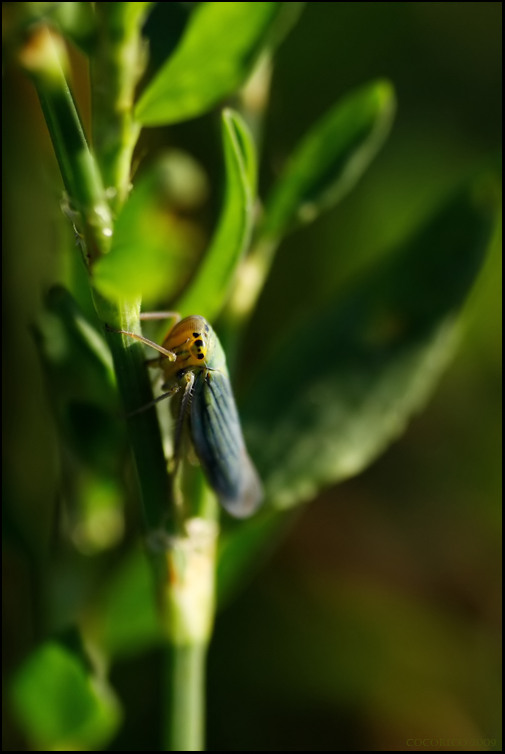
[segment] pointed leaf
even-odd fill
[[[226,177],[225,196],[220,218],[209,249],[199,267],[196,276],[183,296],[175,302],[174,308],[183,316],[198,313],[211,321],[215,319],[225,301],[234,277],[236,269],[249,241],[253,217],[253,198],[255,189],[256,171],[255,153],[251,137],[242,119],[231,110],[225,110],[222,119]]]
[[[194,12],[187,31],[178,47],[143,93],[136,106],[135,117],[144,125],[151,126],[172,123],[200,115],[237,89],[250,71],[264,43],[266,34],[276,18],[282,3],[268,2],[248,3],[224,2],[201,3]]]
[[[317,215],[335,204],[352,189],[381,147],[389,132],[395,111],[395,101],[394,90],[389,82],[380,79],[353,92],[333,107],[310,131],[293,154],[284,172],[266,203],[264,224],[262,230],[265,235],[278,237],[301,222],[311,222]]]
[[[289,336],[272,361],[256,376],[249,399],[242,413],[250,451],[272,503],[283,508],[309,499],[326,485],[346,478],[364,469],[403,431],[410,416],[424,405],[451,353],[457,315],[479,271],[492,231],[497,193],[477,184],[454,199],[417,235],[343,301],[313,315]]]
[[[198,192],[202,190],[203,178],[198,166],[188,157],[181,166],[181,157],[170,153],[161,159],[138,180],[117,219],[110,252],[97,261],[93,270],[94,283],[104,296],[115,298],[124,297],[132,299],[140,296],[148,302],[162,298],[166,300],[175,294],[189,274],[190,264],[195,255],[195,241],[191,227],[183,222],[177,214],[172,212],[174,173],[183,169],[189,189]],[[179,163],[174,172],[174,158]]]

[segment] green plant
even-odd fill
[[[34,745],[46,748],[97,748],[106,744],[120,723],[120,711],[104,672],[109,659],[138,645],[161,641],[166,650],[165,749],[202,749],[203,665],[212,623],[215,561],[218,552],[218,596],[225,600],[270,541],[284,529],[292,511],[324,488],[364,469],[402,430],[410,416],[425,403],[451,353],[457,319],[480,268],[494,227],[497,201],[494,179],[486,174],[467,183],[413,237],[345,291],[325,295],[309,312],[276,317],[260,350],[243,344],[247,328],[283,237],[338,203],[355,185],[387,137],[395,107],[392,85],[382,79],[360,88],[335,105],[310,131],[258,208],[256,150],[251,132],[259,143],[271,54],[296,8],[278,3],[209,3],[193,11],[178,47],[153,76],[146,75],[140,95],[135,91],[148,62],[140,31],[153,3],[97,3],[93,14],[87,4],[72,3],[67,11],[58,4],[26,4],[13,34],[13,56],[36,84],[67,194],[66,213],[73,222],[84,265],[73,247],[64,288],[52,289],[35,331],[60,431],[66,503],[73,506],[59,530],[60,548],[70,563],[69,543],[97,553],[116,546],[123,526],[124,443],[118,411],[128,414],[152,400],[143,347],[103,327],[139,331],[140,303],[169,305],[183,314],[201,314],[217,325],[236,374],[247,441],[267,491],[264,511],[240,525],[224,519],[218,540],[215,505],[198,474],[188,482],[186,524],[178,529],[166,514],[172,502],[158,417],[154,410],[132,416],[126,423],[139,483],[147,547],[155,576],[158,613],[146,582],[143,557],[129,541],[112,576],[91,605],[79,590],[70,617],[80,614],[79,631],[41,642],[18,672],[13,685],[16,707]],[[205,113],[227,98],[232,104],[220,116],[225,185],[218,219],[202,260],[196,260],[201,242],[184,214],[205,190],[200,168],[180,153],[157,159],[133,176],[134,152],[142,128],[178,123]],[[90,149],[69,89],[64,38],[75,40],[89,57],[92,118]],[[205,512],[195,530],[191,522],[203,499]],[[256,65],[254,82],[240,89]],[[89,323],[73,299],[77,299],[93,321]],[[87,654],[94,646],[104,664]],[[160,422],[169,415],[162,404]],[[117,409],[116,387],[123,406]]]

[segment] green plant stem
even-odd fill
[[[208,511],[209,518],[197,517],[186,519],[183,536],[171,537],[166,554],[169,576],[162,596],[162,605],[167,642],[165,648],[167,659],[165,671],[165,685],[166,697],[164,723],[165,749],[169,751],[203,751],[204,715],[205,704],[204,687],[204,678],[206,651],[212,628],[215,606],[215,581],[218,526]]]
[[[126,417],[130,444],[135,462],[145,526],[148,541],[162,530],[174,535],[176,526],[173,511],[171,488],[167,473],[160,429],[155,408],[129,415],[152,401],[152,391],[146,370],[144,349],[140,343],[115,331],[120,330],[140,332],[139,321],[140,302],[123,302],[119,305],[112,303],[94,292],[95,305],[101,321],[114,330],[105,330],[105,335],[113,357],[118,386],[121,395]]]
[[[133,151],[140,132],[140,127],[133,117],[134,94],[136,85],[144,69],[146,56],[140,33],[142,22],[152,3],[148,2],[130,3],[115,3],[108,2],[94,4],[97,21],[97,39],[95,51],[91,61],[91,88],[93,100],[93,143],[105,185],[110,189],[110,199],[113,209],[117,212],[127,198],[130,186],[130,176]]]
[[[141,20],[152,3],[100,3],[95,6],[97,22],[97,38],[96,49],[91,64],[91,77],[93,104],[93,139],[97,155],[96,159],[114,211],[118,212],[127,197],[130,183],[131,158],[139,131],[131,116],[135,86],[142,70]],[[127,421],[130,443],[135,461],[148,542],[162,529],[175,534],[171,488],[167,475],[160,430],[155,409],[133,414]],[[113,357],[119,388],[127,416],[151,402],[152,393],[146,372],[143,346],[131,338],[109,330],[106,335]],[[106,300],[95,291],[94,298],[96,308],[102,322],[110,328],[140,333],[140,301],[123,300],[117,303]]]
[[[232,330],[240,330],[253,311],[271,268],[279,242],[277,238],[267,236],[258,238],[251,251],[241,266],[235,287],[226,311],[226,318]]]
[[[166,657],[166,679],[167,685],[166,694],[170,702],[164,723],[166,748],[170,751],[204,751],[205,695],[205,667],[207,646],[203,644],[194,644],[186,646],[171,645],[167,650]]]
[[[38,27],[19,53],[19,60],[22,66],[33,79],[46,120],[64,183],[73,209],[80,217],[87,253],[87,261],[90,265],[94,259],[108,251],[112,234],[112,219],[99,169],[88,146],[84,132],[66,77],[68,63],[62,38],[47,27]]]
[[[166,638],[164,745],[168,751],[202,751],[204,743],[204,681],[206,650],[214,613],[215,543],[218,530],[212,519],[213,511],[199,511],[200,490],[193,488],[191,502],[184,511],[178,507],[167,481],[161,438],[154,409],[131,417],[128,423],[142,497],[149,552],[155,573],[161,618]],[[138,127],[132,117],[134,89],[142,67],[142,52],[139,33],[140,21],[150,3],[96,4],[99,40],[91,71],[92,78],[94,143],[105,184],[112,189],[111,200],[116,213],[128,196],[132,153],[138,136]],[[108,337],[126,410],[130,412],[149,402],[149,388],[146,384],[143,349],[140,343],[112,331]],[[138,307],[131,310],[124,306],[115,311],[96,296],[102,319],[117,329],[139,332]],[[198,516],[187,520],[183,514]]]
[[[206,650],[214,615],[215,556],[217,532],[215,506],[201,506],[202,490],[193,485],[187,506],[174,498],[172,486],[168,486],[160,433],[155,409],[131,416],[128,424],[143,502],[148,548],[155,574],[161,618],[166,639],[165,651],[168,658],[165,668],[164,745],[168,751],[202,751],[204,738],[204,681]],[[143,57],[139,30],[141,21],[150,3],[104,3],[95,5],[98,24],[98,44],[91,70],[92,79],[94,144],[104,181],[110,192],[113,209],[118,212],[128,196],[132,154],[138,135],[138,127],[132,117],[134,89],[143,66]],[[126,411],[131,412],[150,401],[149,386],[146,382],[143,348],[137,341],[110,331],[107,338],[112,351]],[[116,329],[139,332],[139,306],[112,308],[110,304],[95,296],[102,319]]]
[[[220,324],[220,334],[225,346],[229,368],[233,371],[236,366],[240,342],[240,336],[252,315],[273,263],[280,239],[273,237],[258,235],[252,249],[239,268],[234,289],[222,314]]]
[[[272,50],[265,49],[256,63],[251,74],[245,84],[238,92],[236,106],[247,124],[259,155],[263,136],[265,116],[269,100],[273,67],[272,62]]]
[[[214,614],[214,591],[217,530],[214,507],[201,506],[196,499],[186,508],[195,517],[185,519],[178,515],[164,455],[161,434],[155,409],[137,412],[153,399],[146,371],[144,350],[142,344],[116,331],[140,332],[140,300],[110,302],[93,289],[92,273],[94,260],[108,251],[112,234],[112,221],[101,172],[105,175],[108,188],[113,188],[116,213],[127,196],[131,156],[136,136],[123,115],[116,120],[101,143],[100,169],[88,145],[65,76],[66,62],[62,42],[46,29],[36,32],[35,47],[30,49],[22,62],[35,81],[70,202],[80,215],[95,306],[110,348],[127,421],[129,437],[137,471],[148,549],[156,580],[160,617],[166,638],[166,650],[172,660],[167,664],[166,743],[167,750],[186,751],[203,750],[204,706],[204,668],[206,651]],[[105,128],[108,120],[114,121],[118,109],[99,98],[95,101],[98,111],[94,121]],[[125,91],[118,84],[110,96],[115,98]],[[129,79],[131,98],[136,78],[132,74]],[[100,67],[97,63],[93,75],[100,80]],[[101,60],[106,67],[111,61],[106,57]],[[140,4],[117,4],[147,6]]]
[[[44,27],[37,30],[20,55],[20,60],[34,80],[47,121],[54,148],[71,203],[80,211],[89,266],[96,256],[107,252],[112,234],[112,222],[99,169],[87,143],[79,116],[66,80],[67,61],[62,40],[51,31]],[[128,420],[129,435],[137,469],[146,525],[148,532],[170,522],[166,521],[169,488],[159,426],[155,411],[146,411]],[[119,387],[126,415],[153,400],[145,369],[143,349],[139,344],[114,332],[106,331],[106,336],[112,352]],[[139,329],[139,301],[111,302],[96,294],[94,298],[97,312],[102,322],[112,328],[135,331]]]

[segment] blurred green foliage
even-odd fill
[[[181,198],[170,194],[172,175],[178,168],[192,195],[197,191],[200,178],[188,160],[182,162],[177,153],[168,154],[154,165],[141,179],[117,218],[111,251],[99,260],[94,269],[94,283],[104,296],[119,297],[126,294],[131,297],[140,296],[148,309],[149,302],[176,299],[175,310],[186,316],[197,310],[209,319],[215,318],[221,299],[221,292],[229,287],[229,281],[249,242],[252,221],[256,174],[254,147],[250,142],[250,137],[236,113],[229,110],[224,113],[222,122],[223,144],[227,181],[221,213],[213,238],[188,292],[176,297],[191,261],[195,267],[194,236],[185,224],[180,222],[175,211],[167,212],[167,206]]]
[[[331,208],[352,189],[382,146],[389,133],[395,110],[395,97],[393,88],[388,81],[378,81],[352,92],[343,102],[339,101],[322,120],[310,129],[309,133],[290,158],[285,172],[274,187],[272,194],[266,201],[263,231],[267,236],[280,237],[300,223],[311,221],[327,208]]]
[[[308,219],[307,196],[311,203],[310,219],[336,199],[341,203],[283,241],[250,326],[237,347],[236,378],[251,451],[266,482],[270,499],[281,507],[309,499],[323,484],[345,478],[370,464],[424,400],[449,357],[448,342],[455,337],[449,327],[466,298],[490,237],[489,207],[496,204],[496,188],[491,181],[445,202],[464,182],[493,168],[500,142],[500,3],[310,3],[275,53],[270,106],[264,128],[252,128],[264,151],[260,166],[260,195],[272,197],[266,215],[277,231],[295,217]],[[499,232],[463,315],[465,330],[458,355],[426,412],[402,439],[357,479],[326,491],[302,513],[268,512],[240,528],[226,521],[220,570],[224,606],[209,656],[208,701],[209,750],[499,750]],[[47,700],[72,686],[74,701],[62,694],[79,719],[72,728],[79,741],[110,750],[158,748],[158,637],[146,562],[138,551],[139,516],[131,493],[131,468],[124,463],[124,439],[118,430],[113,379],[81,316],[61,292],[45,298],[56,281],[68,286],[91,321],[94,320],[84,273],[69,224],[57,210],[62,188],[34,91],[19,73],[8,68],[4,86],[4,615],[7,616],[5,670],[18,711],[50,680]],[[159,66],[155,88],[144,88],[138,111],[146,124],[201,118],[145,132],[138,153],[186,150],[198,164],[192,185],[214,187],[207,205],[181,201],[180,185],[168,215],[146,199],[156,191],[164,163],[160,160],[134,180],[138,190],[120,222],[120,242],[135,251],[139,235],[156,231],[142,281],[126,266],[126,284],[133,280],[164,306],[178,298],[192,266],[217,225],[210,248],[221,264],[229,238],[237,254],[250,232],[250,217],[230,228],[238,212],[229,203],[242,190],[246,199],[255,180],[246,133],[233,115],[223,121],[207,107],[233,92],[259,55],[255,25],[240,24],[246,38],[233,36],[237,64],[195,104],[183,87],[176,113],[159,112],[165,87],[179,85],[192,44],[205,53],[197,70],[207,72],[206,53],[197,37],[208,33],[214,56],[224,47],[217,13],[215,28],[199,22],[215,5],[243,13],[244,4],[208,4],[191,21],[188,4],[156,4],[146,28],[153,50],[176,44],[172,29],[189,33],[167,67]],[[296,188],[296,176],[314,167],[318,152],[306,135],[319,122],[331,130],[332,119],[324,115],[354,89],[383,76],[394,83],[399,114],[389,140],[359,184],[331,182],[348,161],[338,152]],[[3,748],[70,744],[64,705],[42,707],[39,722],[22,724],[8,702]],[[94,648],[116,659],[110,681],[126,713],[120,728],[117,703],[107,687],[91,685],[77,654],[47,638],[78,621]],[[76,14],[87,20],[78,34],[74,17],[58,19],[83,50],[92,50],[88,3],[75,3]],[[85,60],[76,48],[73,53],[76,95],[86,114]],[[163,290],[165,239],[169,237],[178,284]],[[300,4],[257,3],[259,32],[276,18],[279,6]],[[353,157],[371,133],[366,129],[342,141]],[[217,315],[215,299],[228,274],[209,289],[206,316]],[[223,158],[218,140],[223,129],[225,174],[237,186],[222,197]],[[232,601],[228,598],[257,570],[257,579]],[[285,536],[284,546],[259,570],[275,543]],[[61,13],[57,6],[72,4],[22,4]],[[123,509],[118,508],[119,488],[127,491]],[[87,500],[99,501],[97,510],[83,510]],[[251,125],[258,124],[254,112],[243,107]],[[283,170],[289,155],[298,155],[290,168]]]
[[[32,742],[41,750],[78,750],[84,740],[96,750],[110,738],[117,726],[120,711],[116,700],[110,690],[94,680],[85,664],[77,660],[75,652],[71,652],[53,640],[44,644],[33,653],[16,677],[13,688],[13,698],[21,710],[29,707],[35,712],[27,720],[28,734]]]

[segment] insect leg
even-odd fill
[[[172,396],[181,388],[177,385],[172,388],[154,399],[145,405],[127,414],[127,419],[133,416],[143,412],[148,409],[152,407],[160,401]]]
[[[120,334],[124,334],[136,340],[145,344],[161,353],[171,361],[176,361],[176,354],[166,349],[155,342],[144,337],[144,336],[128,331],[120,330],[113,328],[106,324],[105,327],[110,332],[114,332]]]
[[[183,394],[181,398],[178,412],[177,421],[174,434],[174,452],[175,468],[177,469],[178,463],[181,457],[184,422],[188,415],[188,411],[192,394],[195,377],[193,371],[187,371],[184,376],[186,383]]]

